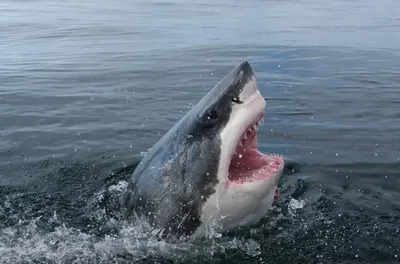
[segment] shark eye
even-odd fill
[[[217,111],[213,110],[209,110],[207,113],[208,120],[209,119],[210,119],[214,120],[218,118],[218,114]]]
[[[240,101],[240,99],[236,97],[233,97],[232,100],[232,102],[239,104],[242,104],[243,102],[244,101]]]

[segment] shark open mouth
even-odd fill
[[[257,135],[258,127],[263,121],[264,116],[262,113],[245,131],[239,140],[231,160],[228,179],[237,183],[251,182],[264,179],[277,173],[281,168],[283,164],[283,159],[279,156],[274,154],[270,155],[261,153],[258,149]]]

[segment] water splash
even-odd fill
[[[126,181],[120,181],[94,194],[92,199],[88,201],[86,218],[91,219],[85,228],[74,227],[54,210],[52,216],[46,219],[41,216],[30,219],[26,219],[17,213],[10,217],[19,218],[17,224],[0,229],[0,262],[5,264],[30,263],[110,263],[131,262],[153,259],[155,260],[168,259],[180,262],[193,263],[193,259],[215,262],[215,255],[226,254],[226,250],[239,250],[250,256],[257,256],[261,253],[260,246],[257,241],[251,239],[222,236],[213,234],[206,240],[177,240],[165,241],[151,235],[149,226],[144,222],[132,223],[108,213],[104,205],[104,199],[110,199],[110,196],[115,198],[122,193],[127,183]],[[0,206],[0,212],[9,211],[16,199],[22,197],[17,194],[10,194],[6,196],[6,202]],[[98,232],[97,228],[107,231]]]

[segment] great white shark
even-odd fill
[[[248,62],[244,61],[232,70],[158,141],[146,154],[136,168],[129,181],[123,197],[123,201],[128,217],[133,215],[139,218],[146,219],[158,234],[164,237],[171,235],[178,236],[206,236],[209,232],[220,233],[239,227],[257,223],[267,212],[277,197],[277,183],[284,169],[284,161],[281,156],[273,154],[263,154],[258,150],[257,131],[264,118],[266,103],[258,88],[254,71]]]

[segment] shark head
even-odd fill
[[[154,226],[163,232],[188,234],[204,236],[210,231],[219,232],[227,231],[239,226],[254,224],[264,216],[273,203],[277,187],[277,183],[283,171],[284,162],[281,156],[261,153],[258,149],[257,132],[263,120],[266,103],[257,86],[256,77],[249,63],[243,62],[234,68],[149,150],[135,171],[129,183],[125,198],[128,212],[134,211],[139,215],[146,216]]]
[[[211,98],[215,98],[213,106],[206,107],[208,114],[211,110],[212,116],[205,118],[212,119],[211,123],[219,123],[216,135],[219,143],[215,142],[219,151],[218,164],[216,175],[219,182],[215,185],[215,192],[209,196],[202,208],[201,217],[202,226],[197,231],[197,235],[211,229],[215,231],[227,231],[239,226],[254,224],[264,216],[273,203],[277,188],[277,183],[283,171],[284,165],[283,158],[278,155],[261,153],[258,149],[258,142],[257,135],[259,126],[263,123],[266,103],[258,88],[255,75],[249,63],[243,62],[231,71],[209,94],[217,93],[204,101],[212,102]]]

